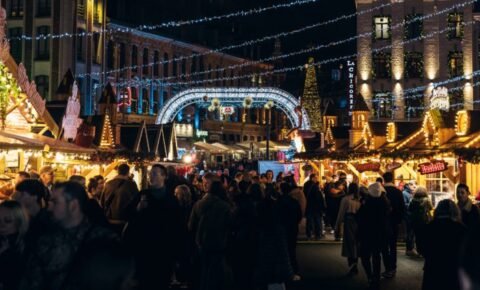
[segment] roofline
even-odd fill
[[[115,22],[115,19],[107,24],[110,28],[117,29],[128,29],[131,31],[127,33],[131,33],[143,37],[157,40],[177,45],[181,47],[196,51],[199,53],[205,53],[212,50],[204,46],[189,43],[177,40],[156,34],[142,31],[141,30],[124,25]],[[237,57],[229,54],[218,52],[213,52],[212,55],[218,55],[224,58],[237,62],[248,62],[253,60]],[[273,65],[265,63],[259,63],[254,65],[260,66],[265,69],[273,69]]]

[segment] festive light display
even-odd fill
[[[242,79],[249,79],[253,77],[265,76],[274,74],[302,70],[306,68],[303,64],[298,66],[286,67],[281,69],[277,69],[258,73],[254,73],[243,75],[239,75],[231,77],[225,77],[202,80],[190,81],[185,81],[162,83],[161,85],[166,87],[169,86],[193,86],[216,81],[232,81]],[[133,86],[142,86],[159,85],[157,82],[162,78],[152,78],[154,79],[134,80],[130,80],[116,84],[118,87]],[[359,52],[354,54],[332,58],[313,63],[312,66],[320,66],[325,64],[343,61],[357,57],[366,53]],[[453,28],[445,28],[445,29],[434,31],[426,35],[419,36],[419,37],[398,43],[399,46],[434,37],[435,35],[442,34],[452,29]],[[387,50],[392,48],[392,44],[373,49],[368,54]],[[471,21],[464,24],[466,25],[471,25],[475,22]],[[465,77],[458,77],[461,79]],[[100,85],[95,86],[96,88]]]
[[[435,124],[433,114],[438,114],[434,111],[427,111],[425,115],[422,125],[422,130],[425,138],[425,142],[427,146],[438,146],[440,145],[440,141],[438,132],[437,127]]]
[[[163,124],[173,121],[173,120],[180,110],[189,105],[202,102],[205,94],[212,98],[217,98],[221,101],[228,103],[236,103],[240,104],[244,103],[246,98],[252,98],[252,105],[263,105],[269,101],[273,101],[274,105],[282,111],[283,111],[294,127],[298,127],[302,123],[302,129],[309,129],[310,125],[309,116],[303,108],[301,116],[303,121],[301,123],[296,108],[300,105],[298,99],[292,95],[282,90],[275,88],[195,88],[183,91],[168,100],[161,109],[157,117],[156,124]]]
[[[11,101],[16,102],[20,94],[21,90],[17,84],[16,80],[9,71],[9,70],[4,63],[0,61],[0,116],[1,128],[4,129],[6,124],[6,119],[8,112],[7,112],[9,105]]]
[[[314,60],[311,56],[308,61],[308,63],[306,66],[306,74],[303,95],[301,101],[301,105],[306,111],[309,116],[310,120],[310,129],[315,132],[323,132],[323,120],[321,110],[321,100],[318,91],[316,73],[314,64]]]
[[[391,143],[396,141],[397,133],[397,128],[395,123],[394,122],[390,122],[387,124],[387,128],[386,137],[387,142]]]
[[[250,66],[260,63],[269,62],[294,56],[313,52],[322,49],[336,46],[357,40],[358,39],[372,36],[374,31],[356,35],[342,40],[332,42],[325,44],[313,46],[313,47],[296,51],[290,53],[282,54],[234,65],[186,74],[186,73],[174,76],[158,78],[158,80],[165,81],[180,78],[186,78],[194,76],[202,75]],[[244,41],[240,44],[227,46],[220,48],[211,50],[201,53],[194,53],[187,56],[181,56],[166,60],[148,63],[147,64],[127,66],[117,69],[100,72],[95,72],[88,74],[80,74],[75,77],[80,77],[95,76],[120,72],[135,69],[149,67],[156,65],[160,65],[177,62],[195,57],[203,56],[227,50],[248,46],[270,40],[295,34],[307,30],[306,28],[311,29],[310,27],[318,27],[318,24],[314,24],[297,30],[266,36],[260,39]],[[395,30],[409,24],[416,22],[421,22],[432,17],[434,17],[462,7],[473,2],[471,0],[466,3],[462,3],[454,5],[427,15],[419,15],[408,20],[392,26],[391,29]]]
[[[134,30],[142,30],[146,31],[151,30],[156,30],[160,28],[177,27],[188,25],[204,23],[237,17],[249,16],[263,13],[272,10],[287,8],[316,2],[319,0],[299,0],[287,3],[274,5],[267,7],[238,11],[227,14],[208,17],[204,17],[196,19],[179,21],[171,21],[155,25],[141,25],[134,28],[129,28],[107,29],[86,33],[71,33],[55,34],[39,35],[34,37],[29,35],[23,35],[11,38],[13,40],[39,40],[52,38],[53,39],[57,39],[79,37],[91,37],[95,34],[114,33],[128,33]],[[353,18],[359,15],[370,13],[377,10],[391,6],[394,3],[385,3],[365,10],[350,14],[345,14],[337,17],[314,25],[312,28],[326,25]]]
[[[470,121],[471,123],[470,117],[467,111],[463,110],[457,112],[455,120],[455,131],[457,136],[464,136],[468,134],[470,127]]]
[[[107,111],[105,115],[104,120],[102,127],[100,143],[100,149],[110,149],[114,147],[114,139],[112,126],[109,112]]]

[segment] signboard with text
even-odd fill
[[[357,164],[353,167],[357,168],[355,169],[360,172],[360,173],[369,171],[373,172],[377,172],[380,171],[380,167],[381,167],[380,163],[366,163],[362,164]]]
[[[444,161],[434,161],[430,162],[424,163],[418,165],[419,167],[418,171],[419,171],[421,175],[431,174],[446,171],[448,168],[448,163]]]
[[[354,100],[356,95],[355,78],[356,78],[355,67],[355,62],[353,61],[347,61],[347,71],[348,91],[347,89],[348,94],[348,98],[349,116],[351,116],[353,111],[354,104]]]
[[[235,108],[231,106],[227,106],[229,107],[222,107],[221,110],[221,114],[226,115],[231,115],[235,113]]]

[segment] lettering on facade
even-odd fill
[[[72,89],[72,96],[69,97],[65,114],[62,121],[62,128],[64,131],[63,137],[65,140],[74,139],[76,138],[78,129],[81,124],[82,124],[83,120],[79,118],[81,107],[78,97],[78,88],[75,80]]]
[[[376,172],[380,171],[380,167],[381,167],[380,163],[365,163],[363,164],[359,164],[355,165],[356,170],[361,173],[364,172],[370,171],[372,172]]]
[[[355,83],[356,74],[355,73],[355,62],[353,61],[347,61],[347,67],[348,75],[347,79],[348,81],[348,98],[349,116],[351,116],[353,111],[355,95],[356,90]]]
[[[32,105],[39,115],[39,116],[43,116],[45,111],[45,101],[40,95],[37,90],[36,85],[34,81],[29,81],[24,65],[22,63],[18,66],[17,73],[17,80],[18,84],[22,90],[27,96]]]
[[[424,163],[418,165],[419,167],[419,173],[423,175],[436,173],[444,171],[448,169],[448,163],[447,163],[444,161],[434,161],[430,162]]]

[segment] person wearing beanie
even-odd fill
[[[386,189],[378,182],[371,184],[368,188],[368,194],[363,198],[361,206],[357,213],[358,225],[359,253],[363,267],[364,267],[371,289],[378,289],[380,280],[381,260],[381,252],[385,249],[387,240],[387,217],[390,211],[390,205],[388,200],[385,195]]]

